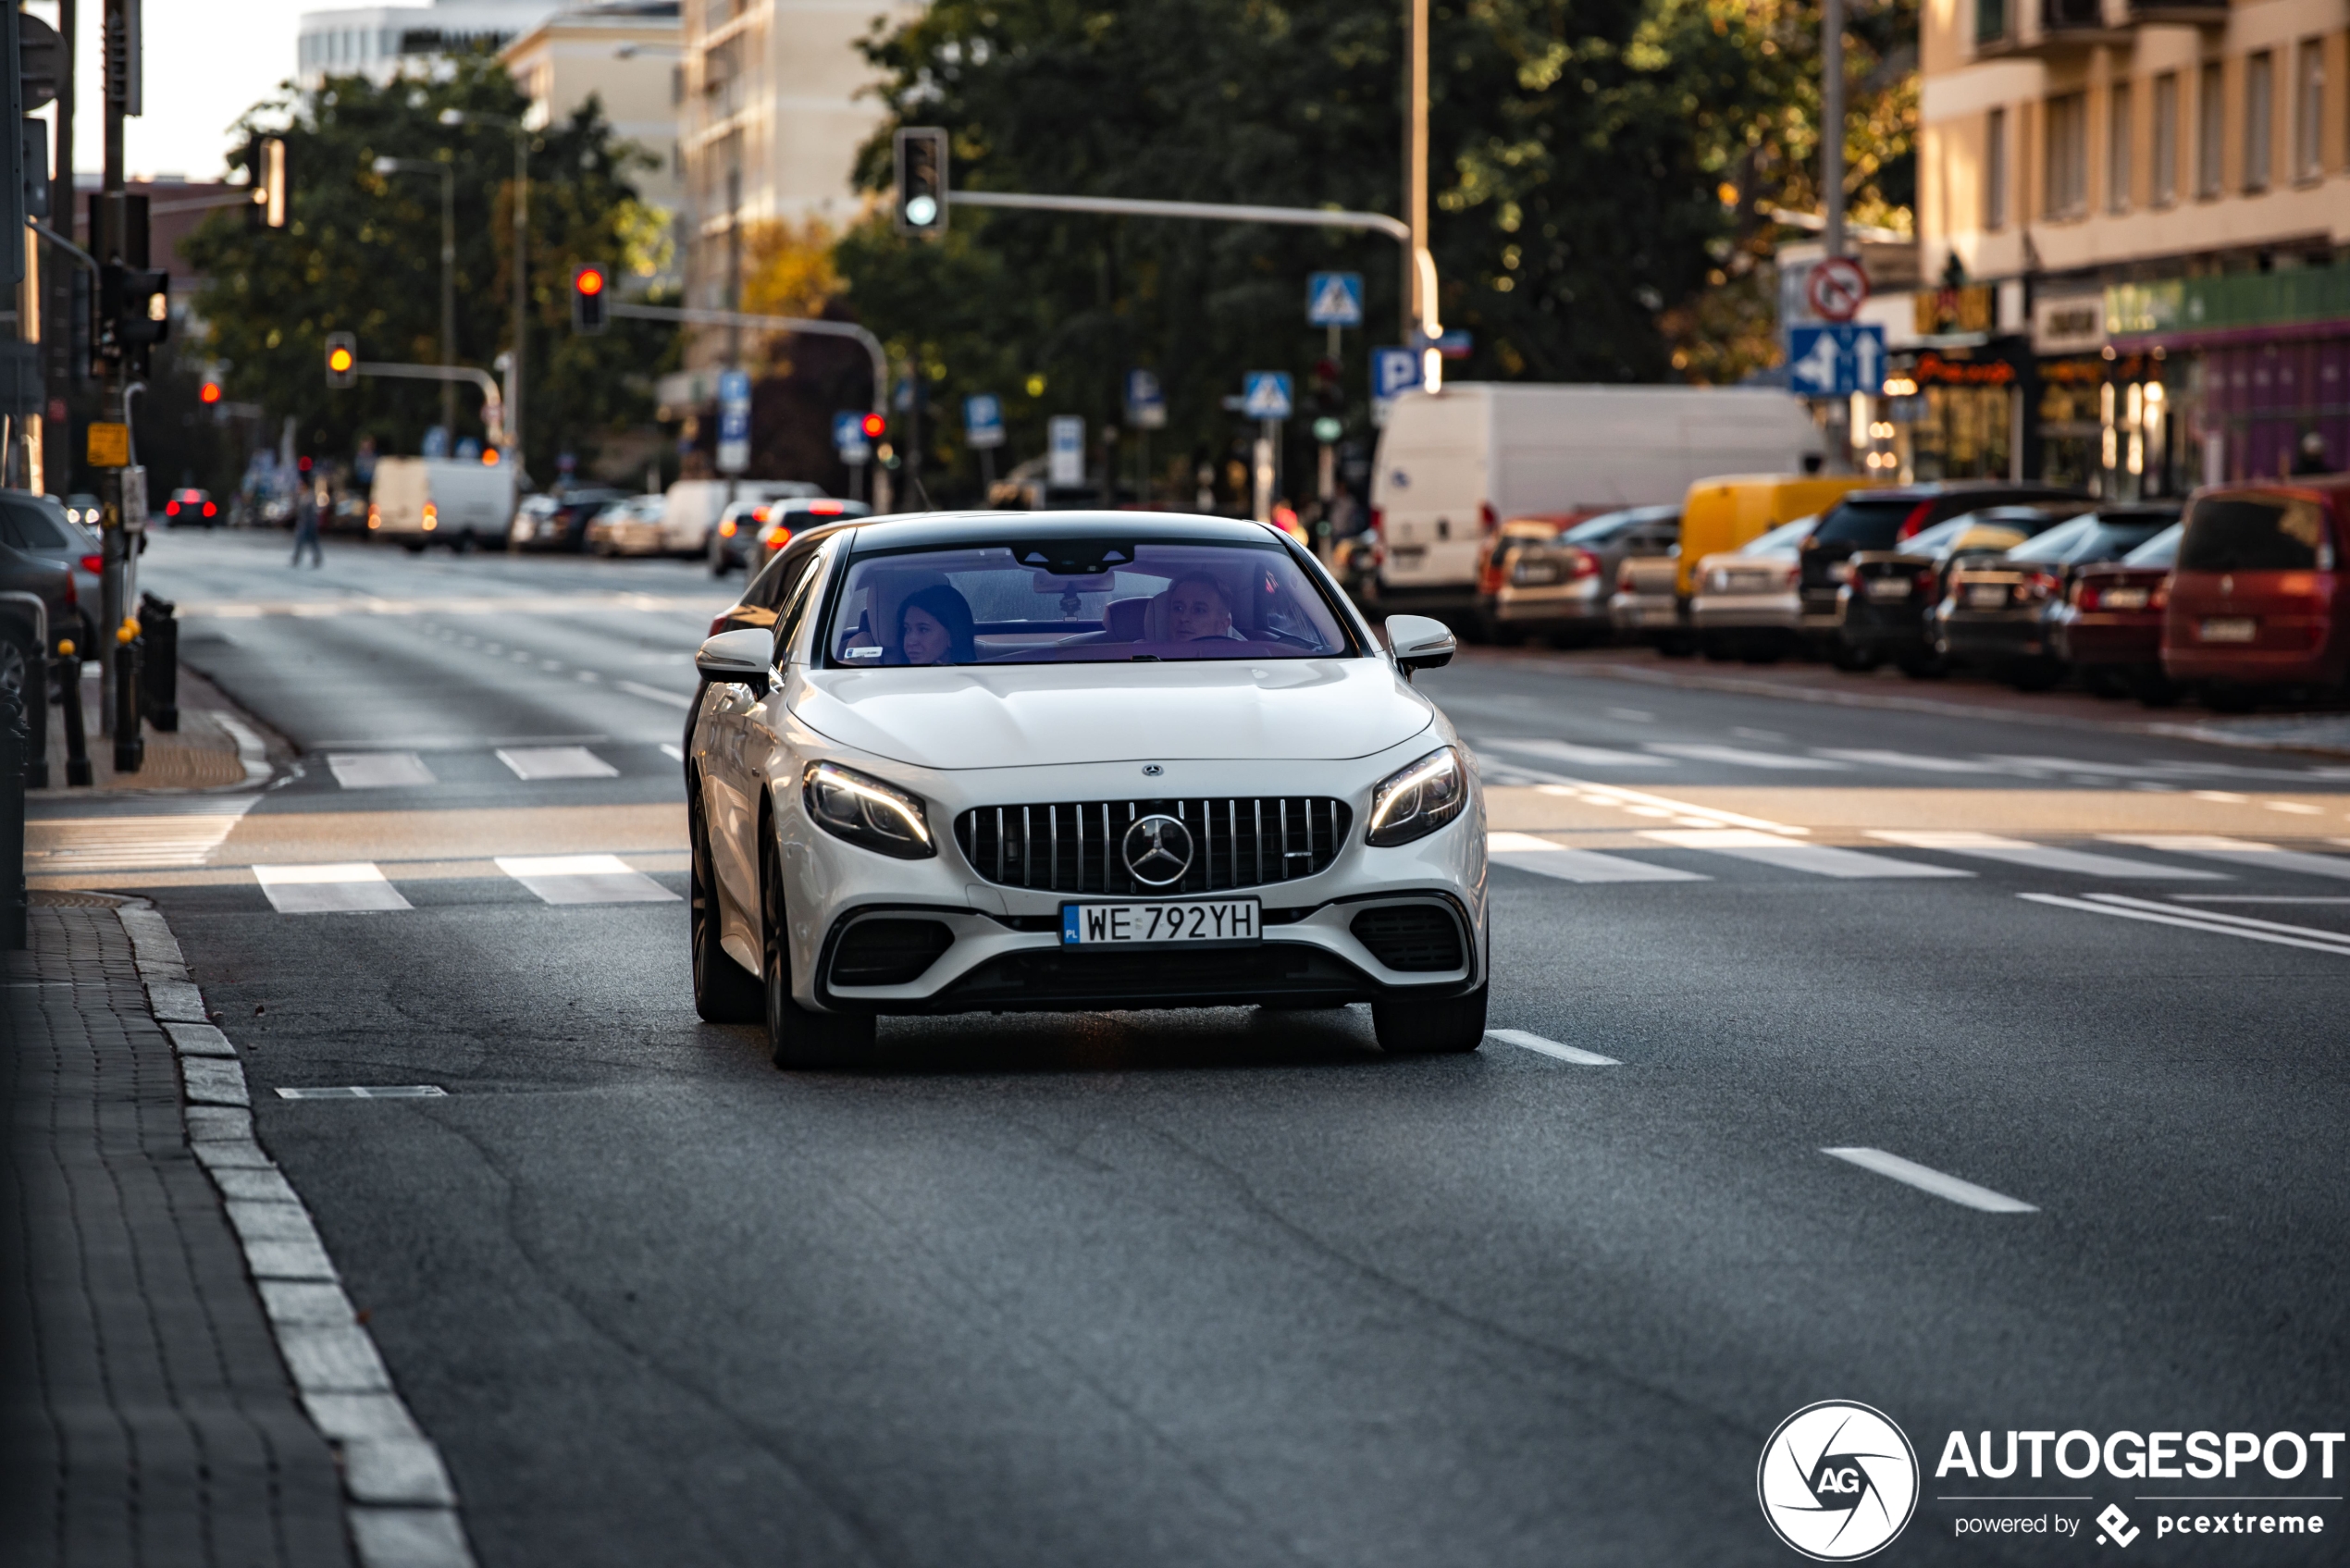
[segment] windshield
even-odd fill
[[[1287,552],[1270,540],[1262,546],[1227,542],[1141,543],[1058,539],[1047,544],[931,549],[858,557],[836,594],[822,643],[828,667],[1302,658],[1354,655],[1358,649],[1334,609]]]
[[[2134,567],[2170,567],[2175,564],[2180,540],[2183,534],[2183,525],[2174,523],[2121,558],[2123,564]]]
[[[1750,555],[1785,555],[1794,553],[1819,523],[1819,516],[1813,515],[1798,519],[1772,529],[1748,544],[1739,553]]]
[[[2177,564],[2181,570],[2200,572],[2326,570],[2331,566],[2331,549],[2323,509],[2312,500],[2286,494],[2238,494],[2203,498],[2193,506]]]
[[[1647,507],[1609,512],[1587,519],[1569,529],[1562,537],[1565,541],[1578,544],[1603,543],[1636,526],[1663,520],[1677,521],[1677,510],[1670,507]]]
[[[1843,500],[1827,513],[1812,541],[1815,546],[1842,545],[1852,550],[1893,549],[1902,524],[1920,506],[1916,500],[1853,498]]]
[[[2097,532],[2097,519],[2093,514],[2073,519],[2027,540],[2009,552],[2009,559],[2022,562],[2061,562],[2072,560],[2075,552]]]
[[[1963,517],[1950,519],[1924,529],[1899,545],[1900,553],[1916,556],[1930,557],[1972,525],[1969,519]]]

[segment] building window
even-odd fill
[[[2003,108],[1994,108],[1988,112],[1985,150],[1983,185],[1984,197],[1983,226],[1987,231],[2003,228],[2007,219],[2007,111]]]
[[[2132,204],[2133,159],[2133,88],[2128,81],[2118,81],[2109,89],[2108,142],[2107,204],[2109,213],[2127,213]]]
[[[2050,98],[2046,103],[2044,213],[2049,219],[2069,219],[2085,216],[2087,205],[2087,135],[2085,93],[2075,93]]]
[[[2196,195],[2208,199],[2220,195],[2223,180],[2224,136],[2222,79],[2222,66],[2218,62],[2208,63],[2201,68],[2198,85],[2198,158]]]
[[[2176,202],[2179,191],[2179,77],[2174,71],[2159,75],[2154,82],[2153,166],[2151,200],[2156,206],[2167,206]]]
[[[2294,174],[2300,179],[2316,179],[2323,174],[2324,80],[2324,56],[2322,41],[2309,40],[2299,45],[2296,79]]]
[[[2266,191],[2270,181],[2272,168],[2271,144],[2274,107],[2272,76],[2273,56],[2264,51],[2251,55],[2245,60],[2243,190],[2248,193]]]
[[[1978,45],[1998,43],[2005,38],[2008,31],[2006,0],[1976,0],[1976,42]]]

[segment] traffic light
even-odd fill
[[[869,412],[863,415],[860,425],[860,432],[869,442],[880,440],[886,431],[886,421],[884,415],[877,412]]]
[[[328,387],[336,389],[345,389],[355,386],[358,378],[357,345],[354,335],[349,332],[335,332],[328,335],[326,341],[326,377]]]
[[[199,390],[199,401],[206,406],[216,405],[222,401],[223,389],[219,380],[208,377],[201,383]]]
[[[286,142],[280,137],[262,138],[253,144],[250,159],[250,205],[246,211],[249,229],[283,229],[288,224],[289,197]]]
[[[949,165],[947,131],[937,128],[913,128],[897,130],[895,137],[896,170],[896,226],[900,233],[935,237],[946,232],[948,218]]]
[[[607,324],[607,297],[610,282],[608,271],[601,264],[588,263],[575,265],[572,284],[573,325],[575,331],[587,334],[601,334]]]
[[[144,374],[149,349],[168,340],[169,328],[168,273],[109,263],[100,268],[99,313],[102,333],[107,340],[101,348],[118,355],[130,374]]]

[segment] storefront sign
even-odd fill
[[[2015,365],[2004,360],[1966,361],[1950,359],[1929,350],[1919,354],[1915,365],[1906,374],[1922,386],[2009,386],[2017,379]]]
[[[2103,346],[2106,339],[2105,301],[2094,293],[2035,301],[2033,315],[2033,345],[2037,352],[2047,356],[2094,352]]]
[[[1955,289],[1920,290],[1912,296],[1915,330],[1920,337],[1938,337],[1967,333],[1990,333],[1997,317],[1996,290],[1988,285],[1974,285]]]

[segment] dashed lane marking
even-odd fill
[[[650,878],[626,866],[618,857],[607,854],[538,858],[500,857],[495,861],[499,868],[549,905],[676,902],[679,897]]]
[[[339,785],[345,790],[433,785],[439,782],[418,754],[410,750],[364,753],[333,753],[328,755],[328,766]]]
[[[536,748],[500,749],[494,754],[521,779],[526,781],[616,777],[619,771],[585,747],[576,746]]]
[[[2106,841],[2171,853],[2222,860],[2248,870],[2292,871],[2350,881],[2350,858],[2282,849],[2263,842],[2207,835],[2108,835]]]
[[[385,878],[379,869],[370,862],[288,865],[256,865],[251,870],[275,909],[283,914],[393,911],[414,907]]]
[[[1800,757],[1734,747],[1707,744],[1649,743],[1644,748],[1653,753],[1688,759],[1771,771],[1837,772],[1849,771],[1849,763],[1823,757]]]
[[[687,710],[693,706],[694,698],[690,696],[653,687],[627,680],[617,680],[612,683],[618,689],[637,697]]]
[[[2109,895],[2093,895],[2080,898],[2030,893],[2017,895],[2027,901],[2079,911],[2315,951],[2350,957],[2350,935],[2235,916],[2205,909],[2186,909]]]
[[[1529,1032],[1516,1030],[1489,1030],[1487,1033],[1490,1038],[1575,1065],[1597,1067],[1622,1065],[1618,1059],[1561,1043]]]
[[[1889,750],[1860,749],[1815,749],[1816,756],[1864,766],[1929,772],[1974,774],[1998,773],[2006,771],[1990,764],[1953,758],[1912,754]]]
[[[1531,834],[1509,832],[1489,833],[1489,856],[1496,862],[1509,868],[1571,882],[1587,883],[1702,882],[1713,880],[1695,872],[1631,858],[1568,847]]]
[[[1476,744],[1575,766],[1590,767],[1673,767],[1671,759],[1624,750],[1579,745],[1558,739],[1534,737],[1527,738],[1480,737]]]
[[[1677,847],[1715,852],[1800,872],[1840,879],[1972,878],[1973,872],[1857,851],[1804,844],[1771,833],[1734,829],[1666,829],[1643,831],[1641,837]]]
[[[1580,780],[1567,779],[1538,787],[1538,793],[1627,809],[1637,806],[1659,809],[1673,818],[1697,820],[1725,827],[1740,827],[1793,837],[1808,836],[1810,829],[1700,805],[1631,788]]]
[[[672,759],[682,761],[684,757],[682,750],[678,746],[668,743],[662,743],[658,747],[662,753]]]
[[[2105,878],[2177,881],[2227,880],[2224,874],[2193,868],[2177,868],[2121,858],[2035,844],[2027,841],[1973,832],[1871,830],[1869,836],[1910,847],[2009,863],[2034,869]]]
[[[438,1085],[419,1084],[414,1085],[278,1087],[275,1092],[281,1099],[301,1101],[318,1100],[393,1100],[446,1097],[446,1091]]]
[[[2016,1214],[2039,1212],[2037,1206],[1878,1149],[1863,1147],[1828,1147],[1820,1152],[1967,1207],[1987,1213]]]

